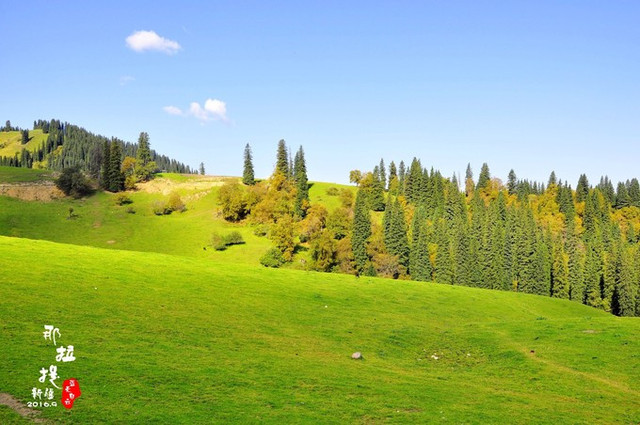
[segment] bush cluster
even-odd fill
[[[216,232],[213,233],[211,239],[211,244],[215,250],[221,251],[226,250],[227,247],[232,245],[243,244],[245,243],[241,234],[237,231],[233,231],[226,235],[221,235]]]

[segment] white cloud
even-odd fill
[[[191,102],[189,110],[189,114],[192,115],[198,119],[202,121],[208,121],[209,119],[207,112],[204,108],[202,108],[198,102]]]
[[[221,120],[227,123],[228,119],[227,116],[226,103],[220,100],[216,99],[207,99],[204,106],[205,111],[212,116],[215,120]]]
[[[137,31],[126,37],[126,45],[134,51],[141,52],[148,50],[154,50],[169,54],[173,54],[182,48],[181,47],[178,42],[161,37],[155,31]]]
[[[165,112],[171,115],[174,115],[181,116],[184,114],[182,110],[180,108],[173,106],[166,106],[162,108]]]
[[[135,79],[133,76],[125,75],[127,76],[122,76],[119,81],[121,86],[123,86],[131,82],[135,81]]]
[[[189,106],[188,110],[183,110],[175,106],[167,106],[163,107],[163,110],[170,115],[183,116],[192,116],[204,123],[210,121],[221,121],[226,123],[230,122],[227,113],[226,103],[218,99],[213,99],[209,98],[204,102],[204,106],[197,102],[191,102]]]

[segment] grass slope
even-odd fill
[[[128,196],[134,201],[131,205],[119,206],[115,204],[116,194],[100,192],[86,199],[74,200],[69,198],[46,203],[22,200],[0,196],[0,235],[48,240],[58,242],[99,247],[171,254],[216,259],[232,262],[258,265],[259,258],[271,247],[271,241],[264,237],[255,236],[252,228],[243,223],[237,224],[225,222],[218,214],[217,194],[222,181],[206,176],[169,174],[160,174],[152,183],[159,192],[151,193],[143,191],[129,192]],[[188,211],[167,216],[157,216],[152,213],[152,206],[155,201],[168,199],[168,193],[174,190],[181,194]],[[234,230],[239,230],[247,244],[234,246],[222,252],[215,251],[209,246],[212,232],[224,234]],[[36,180],[43,171],[4,167],[0,167],[0,183]],[[330,210],[338,206],[340,202],[338,197],[325,195],[329,186],[346,187],[324,183],[314,183],[309,191],[312,202],[321,202]],[[68,220],[69,207],[74,209],[75,219]],[[135,214],[127,213],[129,206],[135,210]]]
[[[19,154],[24,149],[33,152],[35,151],[47,140],[48,134],[44,134],[40,128],[36,130],[29,130],[29,140],[24,146],[21,142],[21,132],[17,131],[5,132],[0,132],[0,156],[13,157],[16,153]]]
[[[59,364],[61,378],[78,377],[83,393],[72,410],[44,409],[43,416],[62,423],[419,423],[467,423],[556,424],[637,423],[640,419],[640,320],[620,318],[572,302],[522,294],[430,284],[286,270],[273,270],[204,259],[76,246],[0,236],[0,344],[3,348],[3,360],[0,364],[0,392],[8,392],[26,402],[44,364],[49,365],[55,352],[42,338],[43,324],[55,324],[63,333],[58,343],[75,345],[77,361]],[[1,424],[16,418],[8,409],[0,409]],[[353,351],[362,351],[364,361],[350,360]]]
[[[7,183],[11,184],[16,183],[29,183],[47,180],[52,180],[52,172],[47,170],[10,167],[0,166],[0,184]]]

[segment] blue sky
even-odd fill
[[[347,182],[349,169],[371,169],[383,157],[386,163],[420,157],[424,166],[438,168],[446,175],[463,172],[470,161],[477,177],[481,164],[488,161],[492,174],[504,180],[512,167],[519,177],[546,181],[551,171],[574,184],[583,171],[594,184],[606,173],[615,181],[640,176],[640,7],[639,1],[552,1],[242,2],[146,2],[0,1],[1,96],[0,119],[27,128],[37,118],[59,118],[104,135],[135,142],[141,130],[149,133],[152,148],[196,167],[202,160],[210,174],[241,175],[243,146],[251,143],[257,175],[264,178],[273,171],[277,141],[284,138],[293,150],[304,146],[310,180]]]

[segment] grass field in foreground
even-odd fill
[[[26,402],[43,366],[53,363],[54,346],[41,337],[44,323],[60,327],[59,345],[75,345],[76,362],[59,364],[61,379],[77,377],[83,393],[72,410],[44,408],[43,417],[62,423],[400,423],[465,423],[556,424],[637,423],[640,419],[640,320],[615,317],[573,302],[538,296],[434,284],[262,268],[160,254],[101,249],[14,238],[0,237],[0,344],[3,352],[0,364],[0,392],[8,392]],[[20,422],[12,411],[1,408],[0,423]],[[352,360],[349,355],[360,350],[365,360]]]

